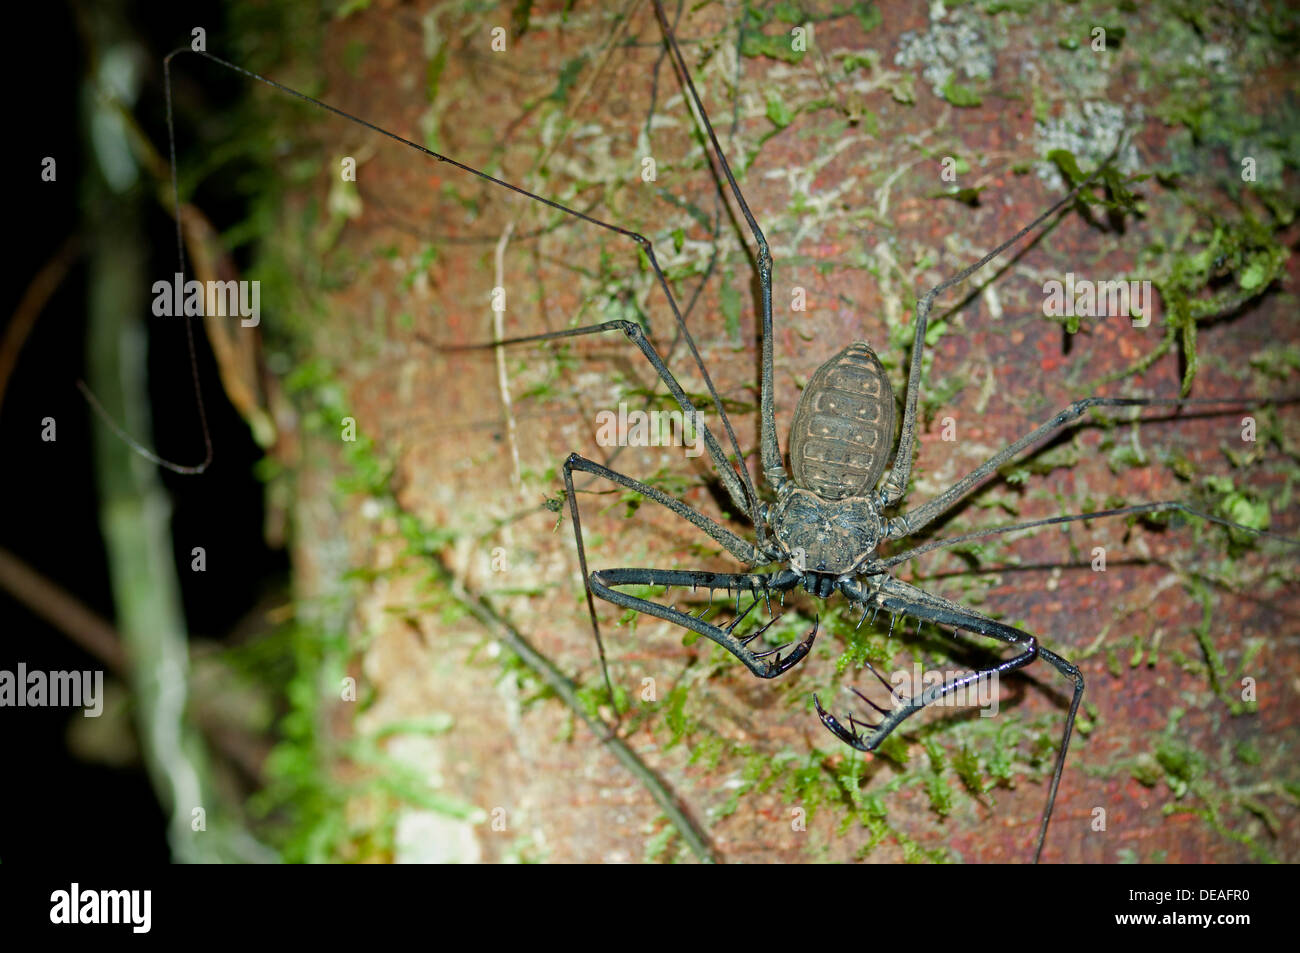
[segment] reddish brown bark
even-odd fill
[[[435,355],[419,338],[466,343],[491,338],[495,243],[514,225],[503,261],[508,336],[598,322],[633,299],[665,351],[675,338],[671,314],[630,241],[560,216],[331,118],[311,128],[331,176],[340,155],[358,156],[361,209],[323,259],[334,289],[308,348],[335,364],[360,430],[394,461],[400,503],[427,523],[458,534],[447,555],[468,588],[486,595],[565,672],[594,687],[599,679],[569,525],[538,505],[560,491],[559,465],[570,451],[608,460],[595,438],[595,413],[655,378],[622,336],[574,341],[562,366],[552,351],[523,346],[505,355],[523,480],[518,483],[492,354]],[[678,28],[697,83],[775,254],[777,424],[783,443],[799,391],[821,362],[852,340],[868,340],[887,362],[900,397],[913,297],[1028,222],[1061,192],[1011,168],[1037,160],[1034,103],[1059,116],[1080,95],[1149,110],[1161,91],[1139,87],[1156,20],[1140,21],[1104,67],[1061,50],[1051,15],[971,15],[997,65],[990,80],[958,79],[982,91],[983,105],[957,109],[934,94],[916,66],[894,66],[904,32],[930,30],[925,4],[885,4],[873,30],[851,15],[815,24],[815,53],[799,63],[736,55],[739,10],[729,4],[688,11]],[[1153,751],[1175,707],[1187,710],[1172,734],[1205,759],[1198,783],[1222,799],[1223,828],[1294,861],[1297,814],[1282,789],[1296,717],[1293,589],[1259,589],[1271,559],[1258,551],[1228,557],[1219,535],[1107,523],[1041,534],[996,550],[991,566],[1016,556],[1022,568],[970,577],[959,559],[935,554],[902,575],[959,601],[975,579],[982,609],[1023,625],[1056,651],[1081,661],[1096,716],[1088,738],[1075,737],[1046,854],[1049,860],[1249,860],[1251,849],[1183,810],[1163,817],[1164,805],[1206,807],[1206,799],[1139,784],[1132,766]],[[436,18],[447,47],[433,106],[437,148],[459,160],[653,238],[665,263],[683,267],[671,230],[718,263],[687,321],[757,471],[757,302],[745,231],[724,211],[712,236],[717,193],[648,3],[639,3],[622,30],[614,10],[534,11],[528,31],[492,53],[491,27],[510,27],[506,13]],[[502,859],[525,837],[533,854],[555,860],[639,860],[662,823],[646,792],[556,700],[525,704],[470,621],[444,622],[411,575],[364,590],[353,617],[362,675],[376,695],[365,724],[448,711],[455,729],[407,757],[484,811],[505,808],[508,831],[474,830],[484,859]],[[926,383],[937,392],[962,379],[922,429],[913,500],[923,500],[1157,344],[1166,314],[1142,330],[1121,316],[1091,321],[1071,337],[1043,316],[1043,281],[1071,273],[1094,280],[1141,276],[1159,263],[1138,256],[1154,242],[1172,243],[1194,214],[1153,179],[1140,187],[1149,215],[1114,232],[1071,213],[978,295],[992,271],[944,298],[936,313],[948,315]],[[628,740],[671,785],[729,861],[853,859],[870,837],[843,802],[820,805],[805,831],[792,830],[792,810],[814,806],[786,789],[793,772],[719,816],[745,765],[740,743],[759,761],[819,752],[826,783],[848,754],[810,714],[809,691],[829,687],[843,641],[825,634],[811,657],[780,682],[757,682],[738,664],[714,666],[706,643],[683,646],[680,630],[642,618],[632,630],[613,607],[598,603],[615,679],[642,714]],[[1272,410],[1287,451],[1260,443],[1250,468],[1234,469],[1221,447],[1241,448],[1239,414],[1148,425],[1139,437],[1151,464],[1112,473],[1096,427],[1074,438],[1078,461],[976,498],[1008,501],[1023,519],[1104,504],[1185,498],[1191,487],[1160,461],[1167,451],[1186,458],[1197,482],[1216,474],[1278,496],[1297,434],[1293,412]],[[932,810],[920,779],[887,793],[898,767],[878,757],[866,766],[861,791],[882,798],[891,832],[869,858],[900,860],[898,833],[969,861],[1027,859],[1046,788],[1043,770],[976,800],[947,769],[956,804],[945,819]],[[375,7],[333,26],[324,52],[325,100],[421,142],[429,61],[416,17],[404,7]],[[391,524],[366,521],[359,496],[341,520],[330,508],[326,464],[307,457],[299,484],[299,575],[304,593],[333,589],[341,565],[382,566],[396,557]],[[629,519],[619,494],[580,494],[592,565],[736,568],[701,535],[648,502]],[[1196,396],[1254,392],[1268,380],[1242,372],[1250,360],[1296,338],[1279,294],[1200,330]],[[706,463],[660,447],[619,451],[611,465],[637,477],[680,476],[688,504],[719,517]],[[1241,592],[1210,586],[1210,639],[1230,674],[1216,699],[1205,674],[1187,670],[1205,659],[1194,633],[1203,609],[1169,566],[1236,577]],[[1001,717],[1061,725],[1065,684],[1040,664],[1029,681],[1005,684]],[[1104,386],[1104,393],[1176,394],[1182,368],[1172,352],[1139,377]],[[1169,161],[1168,128],[1149,120],[1136,127],[1137,172]],[[935,197],[947,155],[970,164],[956,185],[983,188],[978,207]],[[683,683],[694,727],[675,748],[663,700]],[[1011,516],[968,504],[944,528],[949,532]],[[1258,714],[1229,714],[1244,674],[1258,682]],[[671,359],[690,393],[704,389],[680,344]],[[1272,835],[1240,803],[1257,800],[1279,819]],[[1129,667],[1136,641],[1147,650],[1159,638],[1158,664]],[[1253,109],[1276,92],[1267,76],[1247,89]],[[1296,533],[1296,513],[1274,507],[1274,528]],[[660,708],[640,702],[642,679],[654,679]],[[837,50],[880,59],[848,71]],[[1232,158],[1206,148],[1192,154],[1205,168]],[[948,729],[935,736],[951,758],[962,738]],[[1093,546],[1107,547],[1107,572],[1088,567]],[[910,779],[927,757],[910,734]],[[672,282],[686,302],[700,277]],[[807,311],[791,312],[794,289],[806,289]],[[356,43],[366,48],[353,72],[343,65]],[[656,160],[656,181],[641,180],[646,155]],[[953,417],[957,440],[942,440],[942,418]],[[1106,832],[1090,829],[1097,807],[1106,810]],[[1122,661],[1119,678],[1107,671],[1107,648]],[[913,105],[890,95],[911,81]],[[1242,745],[1260,753],[1262,764],[1245,764]],[[346,542],[347,560],[322,558]],[[727,325],[737,295],[739,326]],[[494,552],[511,572],[493,572]]]

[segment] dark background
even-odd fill
[[[113,606],[97,506],[91,441],[108,435],[75,386],[85,367],[87,274],[85,245],[37,320],[20,351],[0,407],[1,498],[6,502],[0,546],[111,623]],[[13,42],[4,62],[9,138],[4,151],[9,188],[5,285],[0,313],[6,328],[32,276],[84,227],[87,210],[107,198],[86,137],[87,72],[112,38],[90,23],[86,8],[60,3],[17,6],[9,13]],[[59,708],[3,708],[0,717],[6,768],[0,862],[45,859],[168,861],[165,817],[138,756],[131,766],[112,767],[78,760],[68,749],[69,724],[83,714]],[[202,331],[196,337],[209,421],[220,454],[202,479],[161,472],[173,499],[172,521],[178,566],[188,568],[191,539],[201,537],[208,551],[207,573],[179,572],[191,635],[218,638],[233,629],[263,591],[284,576],[282,561],[263,544],[261,490],[251,471],[257,453],[246,428],[222,395]],[[205,3],[100,4],[96,9],[139,49],[143,83],[136,111],[155,145],[166,145],[161,56],[188,42],[190,28],[203,24],[212,38],[223,29],[219,4]],[[151,398],[156,433],[141,437],[165,457],[192,463],[204,455],[182,327],[149,321]],[[14,595],[0,587],[0,669],[105,670],[106,665],[47,623]],[[174,224],[151,194],[126,195],[142,209],[150,245],[149,275],[170,276],[175,260]],[[221,77],[211,84],[177,91],[200,111],[178,109],[183,150],[187,115],[234,101],[240,86]],[[218,227],[241,218],[239,196],[206,196],[207,211]],[[40,182],[42,157],[57,158],[57,182]],[[47,416],[57,421],[57,442],[42,442],[40,421]]]

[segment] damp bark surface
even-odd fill
[[[341,707],[331,726],[341,736],[445,712],[453,727],[431,739],[393,738],[387,752],[482,814],[449,822],[426,808],[404,807],[393,858],[581,861],[689,858],[647,792],[598,738],[418,567],[436,557],[597,701],[601,683],[569,521],[541,504],[560,498],[560,463],[573,451],[654,484],[718,520],[727,507],[707,460],[674,446],[601,447],[598,413],[673,408],[650,368],[620,333],[492,353],[435,349],[623,318],[642,322],[690,394],[706,390],[636,243],[497,188],[334,117],[310,117],[286,133],[320,173],[285,189],[279,238],[297,271],[292,359],[329,366],[341,406],[392,471],[390,485],[402,510],[438,536],[434,552],[413,557],[393,515],[334,485],[345,469],[340,420],[301,440],[295,460],[295,574],[300,597],[346,592],[352,675],[364,686],[364,711]],[[889,2],[844,13],[813,3],[799,21],[720,2],[681,12],[677,35],[712,120],[774,254],[776,415],[783,448],[801,388],[825,360],[856,339],[871,343],[902,400],[915,297],[1028,222],[1066,189],[1045,151],[1065,144],[1088,171],[1107,153],[1121,124],[1133,137],[1119,164],[1130,174],[1178,164],[1191,191],[1240,160],[1155,116],[1169,91],[1151,81],[1163,58],[1223,47],[1228,71],[1250,62],[1232,28],[1197,41],[1158,7],[1124,14],[1123,43],[1091,51],[1088,5],[1029,13]],[[1044,859],[1076,862],[1297,860],[1295,589],[1287,551],[1232,544],[1219,531],[1107,520],[990,544],[978,553],[932,554],[900,568],[903,579],[1024,628],[1084,670],[1088,706],[1068,760]],[[757,283],[744,224],[718,188],[649,3],[533,7],[525,28],[504,9],[473,13],[380,3],[328,25],[314,62],[285,64],[285,76],[312,77],[323,100],[493,175],[652,239],[752,468],[759,474]],[[783,678],[762,682],[705,640],[597,602],[613,679],[627,707],[620,734],[678,797],[726,862],[1029,859],[1069,687],[1043,664],[1001,684],[998,716],[947,708],[904,725],[891,755],[857,756],[823,730],[811,708],[813,691],[842,713],[872,678],[845,649],[862,643],[882,671],[964,669],[968,656],[913,637],[915,624],[851,641],[855,618],[809,602],[788,605],[791,629],[821,614],[825,628],[812,654]],[[1046,281],[1148,279],[1197,251],[1208,217],[1155,177],[1136,185],[1145,216],[1074,210],[935,305],[911,503],[927,500],[1031,427],[1089,394],[1176,396],[1188,361],[1176,346],[1141,372],[1110,381],[1160,344],[1170,312],[1158,293],[1148,327],[1121,315],[1081,318],[1076,332],[1044,314]],[[939,533],[1126,503],[1189,498],[1218,478],[1268,504],[1274,531],[1297,534],[1293,406],[1068,432],[1024,470],[994,481],[949,516]],[[1291,263],[1271,291],[1198,328],[1193,396],[1280,395],[1289,385],[1258,370],[1296,344]],[[578,482],[590,565],[739,570],[709,539],[661,508],[601,482]],[[1284,66],[1238,76],[1241,110],[1266,114],[1290,81]],[[790,56],[791,29],[812,23],[809,52]],[[1242,441],[1244,416],[1276,436]],[[342,158],[357,159],[357,183],[340,181]],[[939,192],[976,189],[974,204]],[[1232,212],[1208,190],[1204,207]]]

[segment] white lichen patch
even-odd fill
[[[482,861],[481,849],[474,834],[473,824],[430,811],[409,810],[402,812],[397,821],[395,835],[395,858],[398,863],[438,864],[459,863],[478,863]]]
[[[964,8],[946,15],[940,3],[931,11],[932,27],[923,35],[910,30],[900,37],[900,47],[894,58],[895,65],[906,67],[921,65],[923,78],[931,87],[935,95],[943,99],[943,89],[958,75],[968,79],[991,79],[995,65],[994,53],[978,23],[977,14]]]
[[[1206,72],[1224,76],[1231,71],[1233,52],[1228,46],[1218,43],[1208,43],[1199,50],[1199,55],[1193,54],[1188,57],[1189,65]]]
[[[1086,101],[1080,104],[1066,103],[1060,115],[1035,123],[1035,145],[1038,155],[1045,157],[1054,150],[1063,149],[1072,153],[1083,171],[1088,172],[1097,167],[1111,152],[1123,130],[1140,128],[1143,113],[1140,105],[1127,112],[1122,105],[1103,101]],[[1036,164],[1036,173],[1052,190],[1061,191],[1067,187],[1055,163],[1045,159]],[[1131,173],[1139,170],[1140,162],[1136,148],[1130,139],[1121,151],[1116,164],[1122,172]]]
[[[444,787],[444,759],[441,742],[429,736],[420,734],[397,734],[386,740],[385,753],[397,764],[406,766],[430,788],[437,789]],[[358,718],[358,727],[365,731],[369,726],[362,724],[362,719]]]

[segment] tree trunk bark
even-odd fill
[[[447,798],[434,804],[399,801],[392,857],[602,861],[693,856],[644,782],[454,595],[481,597],[608,718],[569,518],[542,505],[561,498],[561,464],[572,451],[654,484],[709,516],[725,521],[726,500],[708,460],[672,446],[601,447],[598,413],[673,407],[638,350],[618,332],[492,352],[435,349],[628,318],[642,323],[690,395],[707,392],[645,258],[631,239],[555,211],[332,115],[295,129],[295,156],[318,163],[311,181],[290,191],[278,244],[290,267],[297,299],[264,303],[265,320],[295,327],[294,361],[314,362],[296,463],[295,578],[304,607],[344,598],[326,624],[344,627],[361,702],[333,705],[339,737],[381,736],[380,750]],[[1192,136],[1174,108],[1205,85],[1167,80],[1179,57],[1227,54],[1201,70],[1237,97],[1196,103],[1264,115],[1288,83],[1289,68],[1246,43],[1241,24],[1210,25],[1208,36],[1145,6],[1109,24],[1110,48],[1097,52],[1084,9],[1000,11],[883,2],[841,15],[815,3],[793,23],[727,3],[670,10],[689,68],[774,257],[775,397],[782,446],[800,390],[821,363],[855,339],[871,343],[903,400],[915,297],[1027,224],[1067,190],[1046,152],[1065,147],[1088,172],[1106,156],[1122,126],[1133,133],[1118,161],[1125,173],[1181,172],[1137,185],[1145,215],[1074,210],[939,300],[933,316],[910,505],[931,498],[1021,434],[1085,395],[1176,396],[1191,356],[1181,337],[1142,372],[1109,381],[1158,348],[1176,319],[1170,300],[1208,248],[1227,256],[1192,298],[1256,285],[1294,229],[1233,256],[1211,242],[1215,226],[1262,207],[1233,182],[1246,140],[1215,129]],[[1232,543],[1215,527],[1098,521],[905,563],[902,578],[1020,626],[1084,669],[1087,708],[1071,749],[1044,858],[1072,862],[1296,860],[1295,764],[1284,755],[1295,737],[1294,548]],[[863,637],[840,599],[789,605],[792,632],[822,617],[814,652],[783,678],[760,682],[723,651],[668,624],[597,601],[613,681],[627,708],[618,735],[673,794],[720,860],[1029,859],[1069,689],[1044,663],[1002,683],[997,717],[951,707],[907,722],[889,755],[858,756],[817,724],[811,692],[841,715],[874,680],[845,649],[865,650],[884,673],[964,669],[970,657],[878,623]],[[649,2],[467,13],[380,3],[330,25],[319,62],[285,70],[319,77],[322,100],[498,178],[650,239],[758,479],[758,291],[752,241],[731,197],[721,195]],[[1296,536],[1294,409],[1266,406],[1131,427],[1081,426],[956,509],[936,534],[1127,503],[1228,496],[1271,509],[1272,529]],[[605,482],[578,481],[589,565],[740,570],[711,540],[662,508]],[[1245,305],[1196,327],[1193,396],[1279,395],[1296,334],[1280,295],[1256,292]],[[1046,318],[1046,282],[1157,279],[1150,326],[1123,315]],[[392,733],[386,725],[447,714],[437,731]],[[1257,420],[1257,440],[1243,440],[1244,417]],[[727,445],[705,396],[705,420]]]

